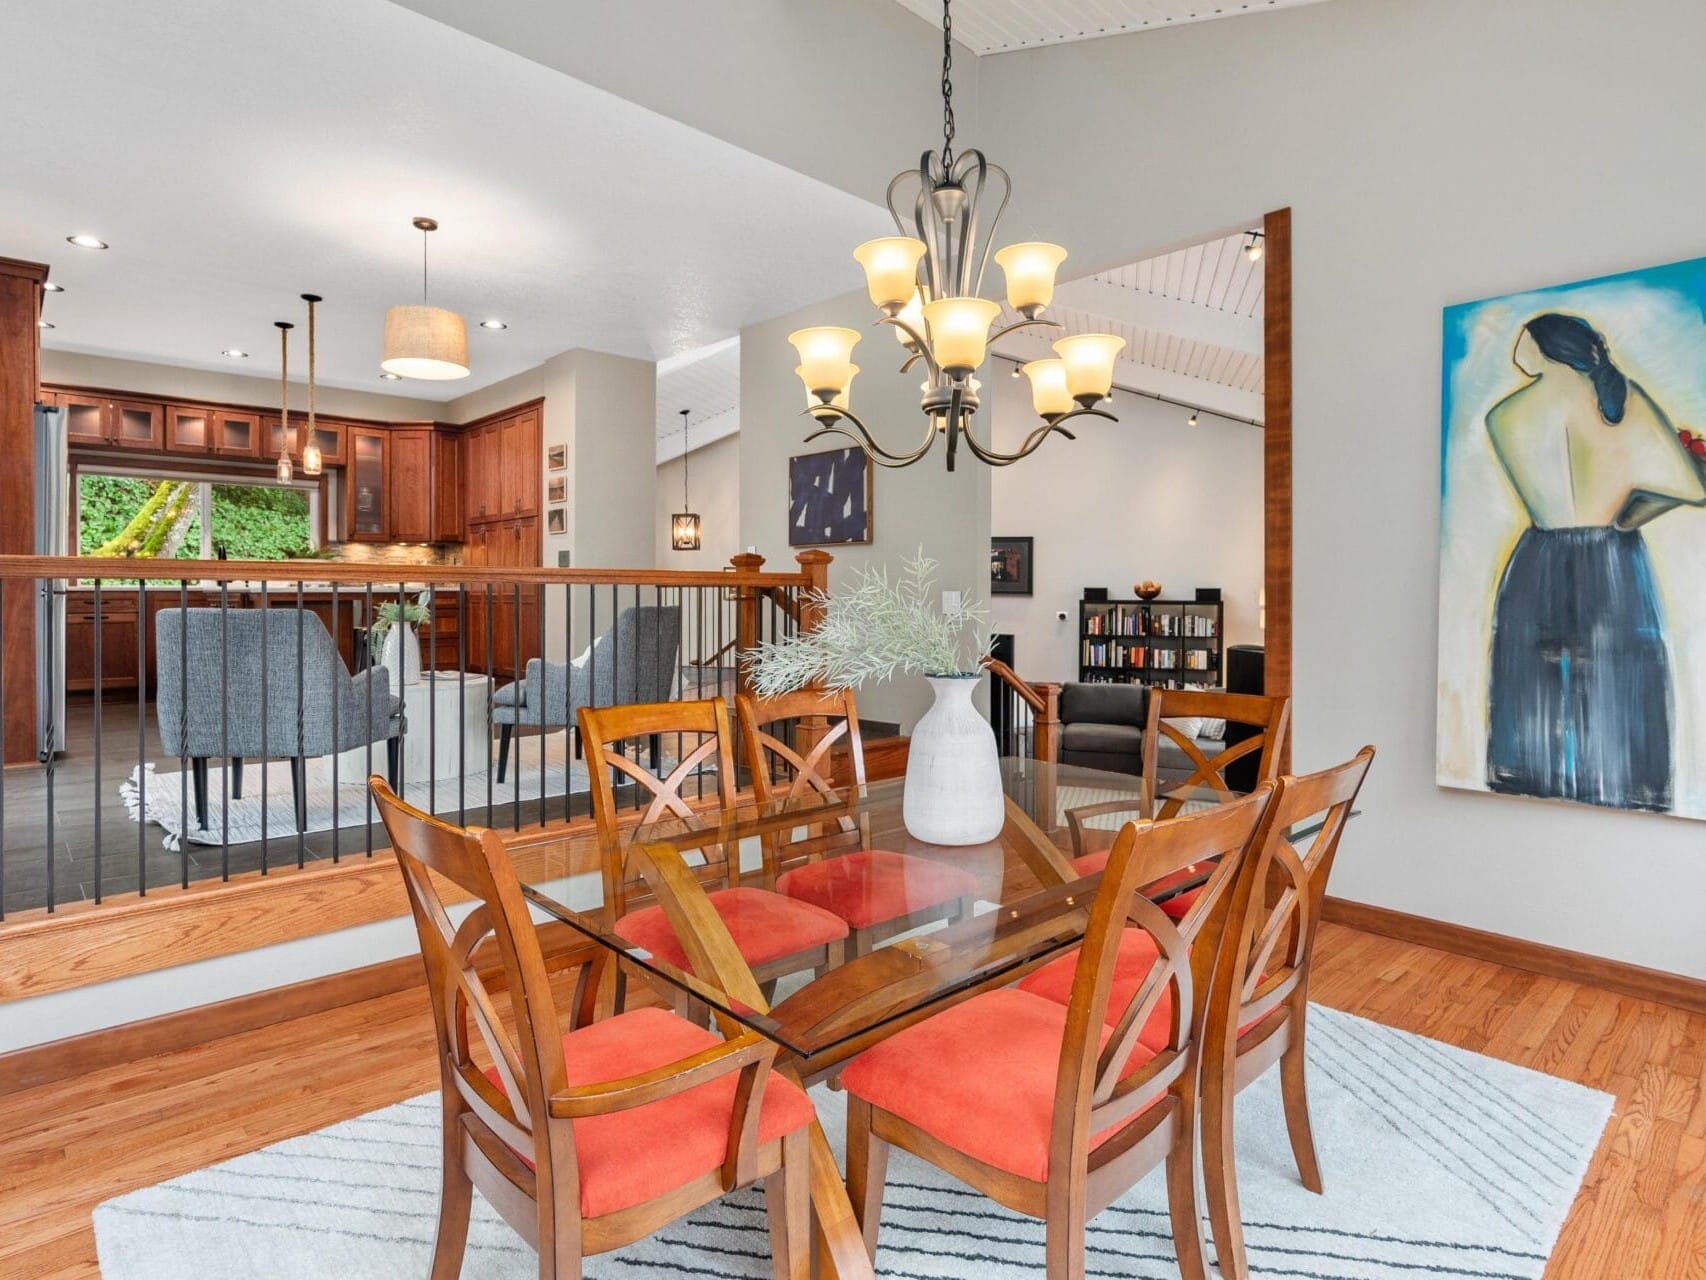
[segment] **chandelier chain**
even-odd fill
[[[941,85],[943,101],[943,137],[942,163],[945,169],[951,168],[953,157],[953,142],[955,135],[955,117],[952,102],[952,35],[951,0],[943,0],[943,55]]]

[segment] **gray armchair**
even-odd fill
[[[639,606],[623,609],[614,626],[569,664],[529,659],[522,680],[499,688],[492,697],[492,719],[501,731],[497,781],[504,781],[514,728],[519,725],[553,728],[573,725],[580,707],[603,707],[668,700],[676,684],[681,618],[678,606]]]
[[[389,690],[389,672],[381,666],[351,676],[319,616],[304,609],[162,609],[157,616],[157,725],[163,752],[191,761],[197,826],[206,829],[208,757],[230,757],[232,798],[240,798],[244,757],[289,757],[298,831],[306,826],[305,760],[384,741],[391,784],[397,786],[400,737],[405,728],[401,699]]]

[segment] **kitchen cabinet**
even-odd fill
[[[470,569],[467,639],[468,669],[512,677],[524,670],[527,660],[541,655],[541,587],[502,582],[482,583],[479,569],[538,568],[540,560],[538,518],[488,522],[470,528],[463,563]]]
[[[252,459],[258,457],[261,434],[260,415],[252,412],[203,406],[170,404],[165,407],[165,447],[168,452]]]
[[[389,538],[397,542],[456,542],[463,538],[463,501],[460,490],[460,450],[455,433],[435,426],[411,426],[391,430],[385,482],[389,492]]]
[[[343,467],[346,462],[344,441],[346,428],[345,424],[317,417],[314,434],[321,451],[323,468]],[[261,442],[261,458],[276,462],[283,450],[284,428],[280,416],[276,415],[262,415]],[[295,445],[290,454],[294,462],[300,463],[307,436],[306,418],[293,414],[290,422]]]
[[[429,524],[429,540],[436,542],[462,542],[465,531],[462,469],[461,465],[462,453],[458,433],[438,427],[433,431],[431,472],[432,500]]]
[[[539,406],[535,404],[512,411],[467,430],[463,448],[465,508],[469,524],[538,516],[540,501],[541,451],[541,416]]]
[[[345,534],[348,541],[384,543],[390,541],[387,483],[390,431],[352,426],[346,434],[349,457],[345,475],[346,509]]]
[[[71,445],[106,445],[126,448],[158,451],[164,446],[164,408],[160,403],[108,397],[78,392],[57,392],[56,397],[60,406],[65,412],[68,440]]]
[[[120,590],[102,591],[99,624],[97,628],[93,591],[72,591],[67,594],[65,616],[64,681],[67,691],[88,692],[96,689],[96,665],[95,642],[98,630],[100,642],[100,686],[103,690],[134,689],[138,683],[138,612],[136,595]]]

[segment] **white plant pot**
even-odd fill
[[[997,746],[992,727],[971,703],[978,683],[977,676],[928,676],[934,695],[933,706],[915,726],[910,742],[903,801],[903,824],[912,836],[927,843],[954,846],[982,844],[997,838],[1004,824],[1005,812]]]
[[[403,686],[419,682],[421,670],[421,651],[419,637],[414,627],[398,624],[387,628],[381,650],[380,664],[389,670],[392,692],[401,693]]]

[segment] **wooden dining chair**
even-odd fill
[[[1090,819],[1119,813],[1143,821],[1165,821],[1179,815],[1190,801],[1177,792],[1198,790],[1198,802],[1235,795],[1225,776],[1228,766],[1252,754],[1257,754],[1256,782],[1270,781],[1278,776],[1289,722],[1290,700],[1286,697],[1226,693],[1222,691],[1152,688],[1149,693],[1141,786],[1136,795],[1074,808],[1065,813],[1073,848],[1072,866],[1082,875],[1093,874],[1104,866],[1110,834],[1086,824]],[[1210,758],[1175,721],[1200,718],[1217,719],[1251,728],[1252,734]],[[1164,739],[1183,751],[1191,771],[1184,779],[1163,783],[1159,777],[1160,747]],[[1163,909],[1178,917],[1191,905],[1188,891],[1163,901]],[[1172,879],[1179,881],[1195,878],[1198,868],[1184,868]],[[1150,886],[1152,893],[1167,886]]]
[[[1165,1163],[1171,1221],[1183,1280],[1203,1280],[1207,1276],[1196,1186],[1198,1056],[1213,960],[1227,919],[1227,895],[1250,849],[1260,843],[1276,785],[1270,783],[1242,800],[1159,825],[1128,824],[1117,836],[1091,905],[1066,1005],[1014,987],[979,994],[870,1048],[847,1066],[849,1191],[871,1255],[875,1257],[889,1148],[898,1144],[1015,1211],[1045,1220],[1049,1280],[1083,1280],[1086,1224],[1157,1164]],[[1137,887],[1179,867],[1216,858],[1193,908],[1177,923],[1135,892]],[[1115,1002],[1115,957],[1127,932],[1142,933],[1154,943],[1154,961],[1142,980]],[[1153,1049],[1140,1038],[1164,996],[1170,1011],[1164,1037]]]
[[[1211,989],[1203,1044],[1202,1121],[1207,1198],[1221,1273],[1228,1280],[1244,1280],[1249,1275],[1242,1236],[1233,1142],[1233,1097],[1278,1062],[1288,1135],[1303,1185],[1319,1195],[1324,1187],[1313,1141],[1306,1088],[1305,1055],[1310,969],[1322,902],[1339,843],[1376,751],[1368,745],[1348,762],[1311,775],[1284,778],[1262,845],[1253,851],[1231,895],[1226,941]],[[1294,844],[1289,833],[1318,824],[1315,833]]]
[[[637,787],[642,804],[628,817],[645,824],[672,817],[689,821],[704,820],[713,832],[718,809],[730,814],[738,803],[731,729],[726,702],[720,698],[578,709],[580,732],[591,781],[593,810],[600,839],[604,906],[614,931],[677,970],[691,971],[687,954],[663,910],[640,877],[629,872],[624,817],[618,807],[612,772],[625,776]],[[776,875],[767,853],[757,873],[763,887],[747,885],[739,863],[740,850],[712,842],[696,851],[703,861],[694,871],[756,979],[767,986],[785,974],[821,968],[838,958],[850,931],[839,915],[776,891]],[[681,757],[667,774],[655,773],[632,759],[623,748],[632,740],[648,741],[657,735],[675,738]],[[708,780],[715,786],[709,812],[697,811],[686,793],[690,781],[702,789]]]
[[[871,847],[868,817],[844,814],[767,836],[778,891],[831,912],[849,925],[851,954],[861,955],[889,936],[937,919],[957,919],[972,909],[980,883],[968,870],[939,860]],[[737,696],[737,712],[756,798],[761,804],[800,805],[837,796],[829,775],[830,756],[840,743],[855,787],[865,785],[865,771],[855,698],[850,690],[827,692],[809,689],[770,697]]]
[[[735,1188],[764,1180],[776,1276],[802,1280],[809,1274],[809,1137],[814,1108],[800,1087],[773,1070],[774,1044],[724,1021],[716,1034],[658,1008],[646,1008],[590,1022],[605,950],[592,942],[545,958],[508,853],[495,832],[452,827],[400,800],[378,775],[369,783],[394,849],[418,932],[435,1022],[443,1108],[443,1176],[432,1280],[452,1280],[460,1274],[474,1187],[536,1251],[542,1280],[579,1280],[585,1256],[622,1247]],[[572,1021],[564,1034],[551,988],[551,968],[578,970]],[[474,900],[472,910],[455,925],[438,887],[440,879]],[[492,1065],[480,1067],[470,1024]]]

